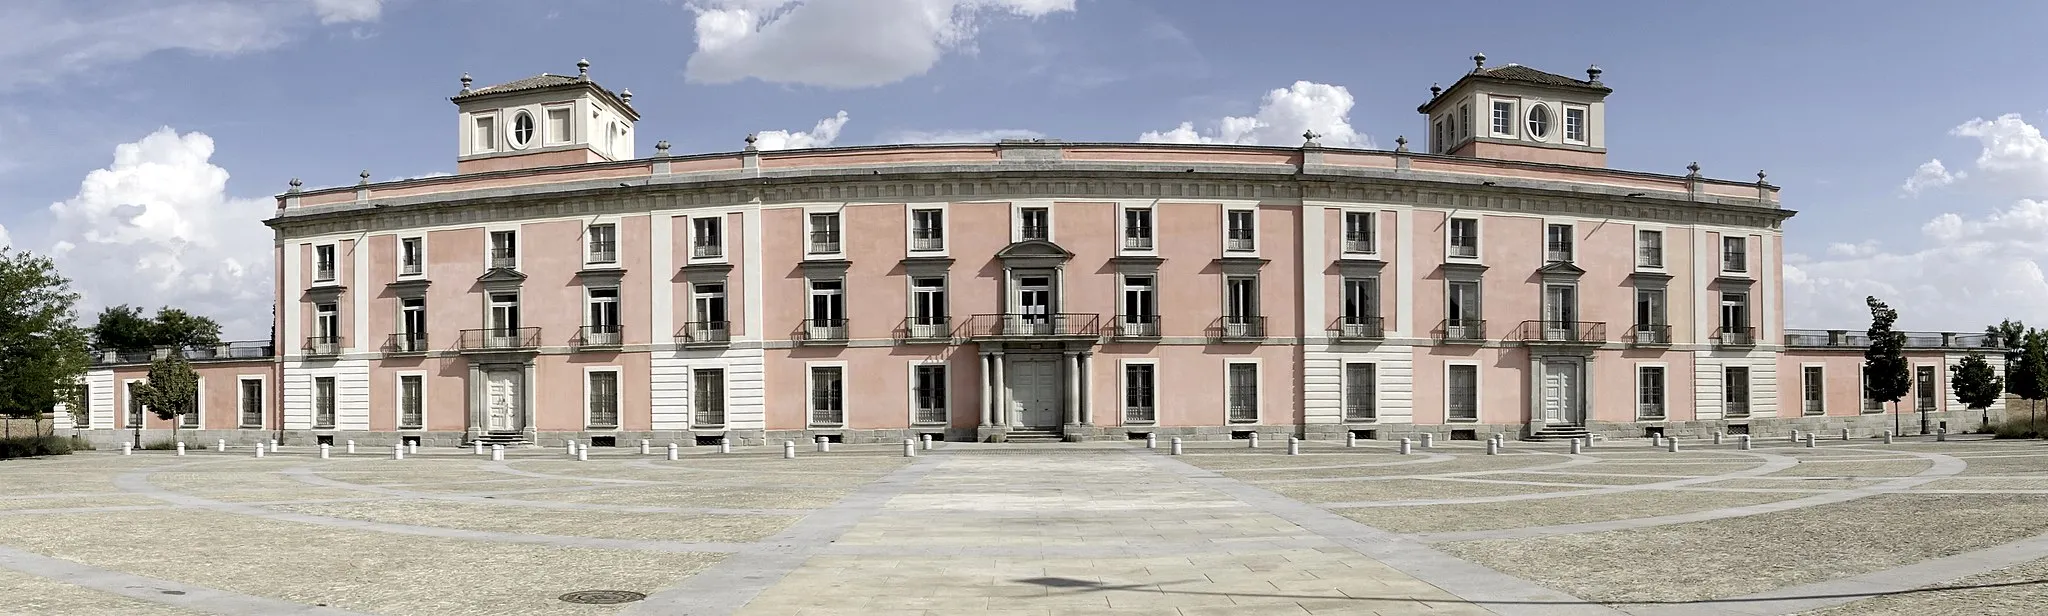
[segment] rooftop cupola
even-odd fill
[[[1583,80],[1513,64],[1489,67],[1484,53],[1472,56],[1474,67],[1447,88],[1432,85],[1430,99],[1417,109],[1428,119],[1429,153],[1446,155],[1605,168],[1604,125],[1604,98],[1613,91],[1600,81],[1602,69],[1590,65]]]
[[[469,74],[461,76],[461,89],[450,99],[459,107],[458,174],[490,171],[542,167],[629,159],[634,156],[634,123],[640,118],[631,104],[630,92],[614,93],[590,79],[590,62],[581,60],[574,76],[543,74],[476,89]]]

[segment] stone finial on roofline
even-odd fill
[[[590,62],[586,59],[580,59],[577,65],[579,72],[579,80],[587,81],[589,78],[589,72]]]
[[[1593,85],[1601,85],[1600,77],[1603,72],[1599,66],[1590,64],[1586,71],[1589,83]]]
[[[1407,141],[1404,135],[1397,137],[1395,141],[1397,145],[1396,152],[1408,152]]]
[[[1442,89],[1438,83],[1433,83],[1430,88],[1432,101],[1440,96]]]
[[[1695,178],[1700,177],[1700,165],[1695,161],[1687,165],[1688,177],[1693,177]]]
[[[1767,175],[1765,171],[1760,169],[1756,174],[1758,179],[1758,184],[1761,185],[1767,184],[1766,177],[1767,179]]]
[[[303,183],[299,178],[293,177],[288,183],[289,188],[287,193],[296,193],[301,192]]]
[[[656,156],[666,157],[670,155],[670,142],[664,140],[660,140],[655,145]]]
[[[369,170],[365,169],[359,173],[359,185],[366,185],[370,183],[369,180],[371,174]]]
[[[1303,147],[1317,147],[1320,145],[1316,140],[1320,135],[1311,130],[1305,130],[1302,135],[1304,139]]]
[[[1477,53],[1471,58],[1475,63],[1475,71],[1480,70],[1485,68],[1486,55],[1483,53]]]
[[[755,144],[758,139],[757,135],[753,133],[749,133],[745,139],[746,145],[745,150],[750,151],[756,151],[757,149]]]
[[[622,102],[629,104],[631,103],[633,95],[630,89],[623,89],[620,94]]]
[[[460,78],[461,87],[460,94],[468,94],[472,92],[473,79],[466,71]]]

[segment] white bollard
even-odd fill
[[[186,456],[186,445],[182,441],[177,443],[176,444],[176,456]]]
[[[1816,446],[1815,437],[1815,433],[1810,432],[1805,435],[1806,436],[1804,443],[1806,448],[1813,448]]]
[[[1494,440],[1496,447],[1503,450],[1507,448],[1507,442],[1504,435],[1496,432]]]
[[[1799,442],[1800,438],[1800,434],[1798,430],[1795,429],[1790,431],[1789,440],[1795,444]]]
[[[1259,434],[1256,432],[1251,432],[1248,439],[1249,445],[1248,447],[1254,449],[1259,448]]]
[[[1753,448],[1752,440],[1750,435],[1744,434],[1746,435],[1739,435],[1739,441],[1740,449],[1746,451],[1752,450]]]
[[[265,455],[264,443],[260,442],[256,446],[254,452],[254,457],[259,458],[263,458]]]
[[[566,454],[571,457],[575,456],[577,449],[577,444],[573,441],[567,441],[565,444],[566,450]]]
[[[1936,438],[1937,442],[1945,442],[1948,431],[1944,428],[1937,428],[1936,434]]]
[[[502,444],[493,444],[491,447],[491,459],[494,461],[504,461],[504,448]]]
[[[1408,455],[1412,453],[1411,440],[1405,437],[1399,440],[1399,455]]]
[[[217,439],[217,443],[216,452],[224,452],[226,449],[225,439]]]
[[[1424,432],[1420,436],[1420,446],[1424,449],[1431,449],[1433,446],[1433,433]]]
[[[1357,446],[1358,438],[1356,433],[1347,433],[1346,438],[1346,448],[1356,448]],[[1408,439],[1403,438],[1404,442]]]
[[[679,445],[675,443],[669,443],[667,446],[667,460],[672,461],[679,461]]]
[[[132,455],[133,446],[133,442],[123,442],[122,445],[122,455]]]
[[[903,453],[904,457],[916,457],[917,451],[916,440],[909,438],[905,438],[903,441]]]
[[[576,457],[578,461],[588,461],[589,457],[588,445],[578,446],[578,451]]]
[[[1842,428],[1842,440],[1846,441],[1851,440],[1851,436],[1850,429],[1846,428]]]
[[[1570,440],[1570,453],[1575,455],[1583,453],[1583,445],[1581,440],[1576,438]]]
[[[1883,432],[1883,441],[1885,445],[1894,444],[1894,432],[1888,429]]]
[[[348,440],[346,443],[346,452],[352,455],[356,453],[356,443],[352,440]]]
[[[1288,442],[1287,455],[1300,455],[1300,441],[1297,437],[1290,436]]]
[[[1677,439],[1671,438],[1666,441],[1666,448],[1667,452],[1679,452],[1679,443]]]
[[[269,442],[270,447],[270,451],[275,452],[280,450],[278,440],[273,438]]]
[[[1724,432],[1716,431],[1713,437],[1713,444],[1718,445],[1723,445]]]
[[[732,453],[732,445],[729,437],[721,437],[719,444],[719,453],[724,454],[728,454]]]
[[[1594,443],[1593,437],[1590,435],[1588,435],[1579,440],[1583,440],[1583,447],[1589,449],[1593,447]]]
[[[1651,444],[1652,448],[1662,446],[1662,435],[1654,433],[1650,435],[1651,437]]]
[[[320,459],[331,459],[331,444],[321,444],[319,447],[319,455]]]
[[[650,448],[651,444],[649,440],[643,438],[640,442],[640,455],[649,455],[651,452]]]
[[[1170,455],[1178,456],[1183,454],[1183,445],[1181,437],[1172,437],[1170,449]]]
[[[403,460],[405,455],[405,450],[403,444],[394,444],[392,452],[393,456],[392,460]]]
[[[783,459],[796,459],[796,448],[793,441],[786,440],[783,449]]]
[[[1156,434],[1148,433],[1146,436],[1146,449],[1157,449],[1157,438]]]
[[[482,440],[472,440],[473,451],[473,455],[481,455],[484,453]]]
[[[932,449],[934,440],[931,434],[925,434],[920,437],[921,450],[929,451]]]
[[[1498,455],[1500,451],[1500,441],[1488,439],[1486,449],[1486,455]]]
[[[419,450],[419,441],[408,441],[406,443],[409,454],[418,454]]]
[[[814,451],[819,452],[825,452],[829,451],[829,442],[827,438],[823,436],[819,436],[815,438],[815,444]]]

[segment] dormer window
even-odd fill
[[[1507,100],[1496,100],[1492,102],[1490,127],[1494,137],[1514,137],[1514,130],[1515,102]]]
[[[1528,134],[1531,138],[1540,140],[1547,137],[1551,121],[1551,115],[1548,107],[1541,104],[1531,105],[1527,115],[1527,126]]]
[[[511,131],[511,146],[515,149],[523,149],[531,143],[536,129],[535,120],[529,112],[523,110],[516,113],[513,118],[513,125]]]
[[[496,127],[495,116],[480,116],[475,119],[474,134],[474,150],[479,153],[495,151],[496,137],[495,133]]]
[[[547,142],[553,144],[562,144],[572,142],[571,125],[571,108],[552,108],[546,111],[547,117]]]
[[[1584,144],[1587,140],[1587,109],[1580,107],[1574,107],[1566,106],[1564,110],[1564,139],[1568,142]]]

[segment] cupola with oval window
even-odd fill
[[[590,62],[579,60],[577,76],[544,74],[477,89],[467,73],[461,79],[462,89],[451,99],[459,108],[458,174],[623,160],[634,158],[634,125],[640,117],[632,106],[630,90],[615,93],[600,86],[589,75]]]
[[[1433,154],[1605,168],[1604,125],[1604,97],[1613,91],[1600,82],[1601,68],[1588,67],[1585,81],[1514,64],[1488,68],[1484,53],[1472,57],[1476,67],[1448,87],[1431,86],[1431,99],[1417,109],[1428,119],[1428,151]]]

